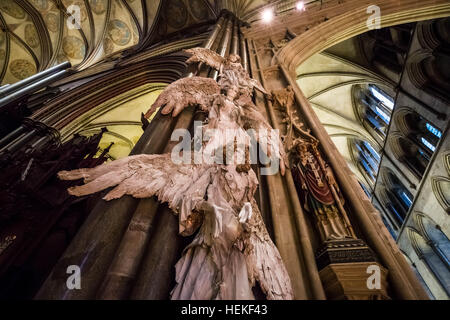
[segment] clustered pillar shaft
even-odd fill
[[[127,196],[110,202],[100,200],[36,296],[39,299],[165,299],[169,297],[170,291],[174,284],[175,264],[179,258],[185,241],[178,234],[178,219],[166,205],[160,205],[154,198],[139,200]],[[131,154],[170,152],[175,142],[168,142],[171,133],[174,129],[191,127],[194,117],[194,108],[187,108],[176,118],[164,116],[159,112],[147,128]],[[219,19],[203,46],[215,51],[225,57],[233,47],[241,43],[236,38],[239,34],[238,23],[230,13],[224,12]],[[68,290],[65,283],[66,267],[72,264],[80,266],[82,278],[82,290]],[[207,76],[209,70],[203,70],[205,66],[199,66],[197,73],[202,76]],[[236,52],[242,52],[242,48],[235,47]],[[210,72],[211,76],[217,77],[217,73]],[[186,76],[195,75],[191,73]]]
[[[239,30],[240,46],[240,55],[243,67],[247,72],[251,71],[249,69],[248,50],[247,42],[244,36],[241,31],[242,30]]]
[[[290,171],[287,170],[284,178],[280,174],[265,176],[265,181],[267,185],[268,200],[272,217],[272,221],[274,229],[274,239],[282,257],[292,281],[294,293],[296,299],[326,299],[325,295],[315,262],[314,253],[303,210],[299,201],[292,178]],[[259,55],[254,41],[250,41],[249,46],[251,69],[256,71],[251,75],[255,78],[259,78],[266,90],[270,90],[265,78]],[[265,110],[269,121],[275,129],[279,129],[279,125],[270,100],[265,100],[261,95],[257,95],[256,103],[263,113]]]
[[[217,52],[220,56],[224,57],[228,55],[228,53],[230,50],[230,43],[232,36],[233,20],[229,18],[228,18],[224,24],[225,29],[224,30],[222,37],[219,44]],[[211,70],[210,75],[210,77],[216,80],[218,76],[219,72],[216,70]]]
[[[166,205],[161,205],[156,214],[159,220],[148,246],[147,250],[141,264],[140,270],[130,297],[132,299],[167,299],[174,284],[175,269],[174,267],[181,254],[181,251],[186,244],[182,237],[178,236],[178,219]],[[208,40],[205,47],[217,52],[222,49],[223,39],[228,30],[229,18],[225,17],[219,20],[212,33],[213,37]],[[193,109],[189,108],[183,111],[179,116],[181,124],[176,126],[176,129],[181,128],[187,128],[192,126],[193,119],[199,120]],[[166,152],[170,152],[177,142],[170,141],[166,148]],[[206,71],[200,70],[198,76],[207,76]]]

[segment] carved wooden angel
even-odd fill
[[[258,182],[256,176],[249,163],[248,148],[240,149],[245,163],[237,163],[228,157],[221,163],[211,162],[174,164],[170,154],[156,155],[137,155],[114,161],[94,168],[59,172],[59,178],[66,180],[84,179],[85,185],[70,188],[69,193],[78,196],[90,194],[115,186],[103,199],[108,200],[119,198],[126,194],[139,198],[155,196],[162,202],[166,202],[179,217],[180,235],[190,235],[198,230],[194,240],[184,251],[183,255],[176,265],[176,285],[171,293],[171,299],[254,299],[252,288],[257,282],[268,299],[293,299],[293,294],[290,279],[277,249],[268,234],[254,198]],[[239,63],[239,56],[233,55],[225,59],[206,49],[195,49],[190,51],[193,55],[189,62],[204,62],[221,71],[219,82],[207,78],[195,77],[181,79],[168,86],[158,98],[146,115],[148,117],[161,106],[163,115],[171,113],[174,117],[189,105],[196,105],[209,114],[202,131],[214,130],[214,134],[203,143],[203,150],[222,155],[228,150],[238,151],[236,147],[237,140],[249,144],[250,138],[245,130],[252,128],[259,133],[255,138],[260,141],[264,151],[279,162],[282,174],[285,166],[283,146],[271,134],[270,126],[251,101],[253,87],[265,91],[258,82],[250,78]],[[230,138],[229,129],[234,133]]]

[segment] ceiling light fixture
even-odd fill
[[[305,6],[303,1],[298,1],[300,2],[297,2],[296,6],[296,10],[301,11],[305,11]]]
[[[272,9],[265,9],[262,13],[262,20],[266,23],[268,23],[272,21],[273,17],[273,13]]]

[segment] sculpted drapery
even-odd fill
[[[325,162],[322,157],[319,148],[319,141],[311,135],[309,131],[303,129],[303,124],[294,113],[293,106],[295,101],[293,89],[289,85],[287,88],[273,92],[276,107],[280,110],[283,116],[283,122],[286,126],[286,133],[283,137],[283,142],[286,149],[289,150],[290,157],[293,164],[291,170],[298,194],[305,210],[312,215],[322,242],[334,240],[340,240],[350,238],[354,238],[354,234],[343,205],[344,201],[334,177],[332,170]]]
[[[282,175],[285,169],[285,152],[280,142],[271,136],[272,129],[259,112],[251,99],[254,87],[265,93],[264,88],[255,80],[250,78],[240,63],[239,55],[231,55],[226,59],[207,49],[196,48],[187,51],[193,55],[187,63],[203,62],[218,70],[220,75],[219,81],[201,77],[184,78],[169,85],[147,112],[146,117],[150,117],[158,108],[162,108],[161,113],[176,116],[187,106],[197,106],[209,115],[201,128],[204,133],[214,129],[214,135],[203,142],[203,149],[225,158],[222,163],[173,163],[171,154],[153,155],[134,155],[93,168],[59,172],[59,177],[64,180],[84,179],[84,185],[70,188],[69,193],[78,196],[90,194],[115,186],[104,198],[108,201],[119,198],[126,194],[138,198],[157,197],[159,201],[168,203],[169,207],[179,216],[179,230],[181,235],[197,234],[176,265],[176,284],[171,293],[171,299],[254,299],[252,289],[257,282],[268,299],[293,299],[293,294],[290,279],[277,249],[268,234],[254,197],[258,182],[255,172],[251,168],[248,156],[251,138],[245,130],[253,129],[257,132],[256,139],[265,153],[278,162]],[[237,163],[228,157],[227,150],[232,150],[244,159],[244,163]],[[244,149],[235,147],[238,141],[245,144]],[[196,152],[192,152],[192,158],[196,157]],[[231,130],[233,135],[226,134]]]

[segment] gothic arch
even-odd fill
[[[392,170],[386,167],[381,167],[379,175],[379,179],[381,179],[382,184],[384,188],[384,192],[380,194],[380,200],[383,204],[385,208],[392,216],[397,222],[400,227],[406,219],[409,209],[411,206],[414,199],[413,195],[412,195],[401,181],[400,181]]]
[[[444,165],[446,169],[449,176],[450,176],[450,151],[446,152],[443,156],[443,159]]]
[[[435,252],[424,237],[420,233],[419,231],[412,227],[407,227],[407,234],[411,244],[415,252],[421,261],[422,260],[424,262],[440,284],[445,291],[449,294],[450,290],[450,272],[448,268],[448,265],[444,264],[440,257],[437,256]]]
[[[418,30],[418,39],[423,48],[412,55],[408,62],[406,70],[412,83],[418,88],[423,90],[434,96],[436,96],[445,102],[450,102],[450,78],[448,74],[442,71],[448,70],[450,63],[450,58],[448,54],[450,47],[450,37],[447,28],[450,28],[450,18],[446,18],[433,21],[428,21],[420,24]]]
[[[366,139],[354,138],[349,138],[348,141],[350,153],[352,159],[355,165],[360,171],[366,180],[366,184],[370,186],[370,189],[374,189],[376,178],[378,174],[379,166],[381,160],[380,155],[380,148],[376,143],[375,145]]]
[[[377,90],[383,93],[388,98],[389,96],[383,88],[392,88],[386,84],[382,84],[381,89],[378,83],[373,82],[366,85],[357,85],[353,86],[351,92],[353,108],[355,114],[358,120],[365,129],[369,132],[373,139],[375,139],[379,145],[382,145],[386,135],[392,112],[394,107],[391,109],[387,107],[373,96],[372,90]]]
[[[444,54],[426,49],[427,50],[420,51],[413,55],[406,68],[408,74],[411,81],[417,88],[425,91],[431,95],[435,96],[447,103],[450,101],[450,94],[448,93],[450,90],[449,79],[448,75],[442,73],[442,70],[446,70],[450,64],[450,58]]]
[[[450,26],[450,18],[444,18],[437,20],[425,21],[421,22],[418,26],[417,33],[418,39],[422,47],[428,49],[433,50],[437,49],[440,45],[445,44],[450,44],[450,32],[449,34]]]
[[[399,132],[392,133],[389,143],[393,152],[395,157],[405,164],[414,174],[419,179],[421,179],[437,146],[442,135],[442,133],[436,126],[413,110],[408,107],[400,107],[394,114],[394,121]]]
[[[128,155],[132,150],[143,133],[142,126],[142,122],[138,120],[141,112],[146,112],[149,106],[155,101],[161,90],[165,89],[165,84],[155,83],[150,83],[132,89],[120,95],[116,96],[93,108],[76,119],[71,123],[62,129],[62,141],[67,140],[71,138],[74,133],[85,136],[90,136],[94,134],[98,134],[103,128],[107,128],[102,137],[99,143],[99,148],[103,150],[109,147],[109,155],[115,159],[119,159]]]
[[[405,165],[416,177],[417,179],[421,179],[428,165],[431,156],[422,149],[412,140],[410,138],[398,133],[392,133],[388,140],[389,145],[395,158]]]
[[[344,13],[340,14],[338,18],[331,18],[317,26],[312,30],[298,36],[287,44],[280,52],[278,56],[280,61],[286,64],[289,70],[293,71],[308,58],[312,55],[347,39],[368,31],[367,24],[367,4],[359,1],[354,1],[354,10],[348,10]],[[394,3],[390,0],[378,0],[371,3],[380,7],[383,14],[383,19],[381,19],[381,28],[385,27],[417,21],[433,19],[441,17],[446,17],[449,13],[448,2],[444,0],[440,0],[426,3],[409,0]],[[333,35],[328,37],[323,37],[324,34]]]
[[[434,299],[435,298],[428,285],[425,281],[425,280],[422,276],[417,265],[411,259],[408,255],[407,253],[400,249],[400,251],[405,258],[411,266],[414,272],[424,287],[429,296]]]
[[[165,84],[159,83],[150,83],[129,90],[119,95],[112,97],[104,102],[92,107],[92,108],[84,113],[61,129],[62,139],[64,141],[71,138],[72,134],[88,130],[99,129],[99,127],[93,124],[97,119],[111,112],[121,106],[141,96],[165,89]],[[104,123],[105,126],[131,125],[133,126],[142,125],[140,122],[134,123],[127,122],[117,123],[118,124],[110,123]]]
[[[437,145],[439,140],[442,136],[441,130],[433,123],[412,109],[408,107],[399,107],[396,111],[394,116],[394,120],[398,129],[403,133],[403,135],[414,139],[415,138],[424,137],[435,146]],[[416,142],[421,143],[421,140]]]
[[[446,177],[432,177],[431,181],[432,189],[436,198],[440,204],[447,214],[450,214],[450,178]]]
[[[435,250],[437,255],[441,257],[442,261],[449,266],[450,256],[450,242],[446,234],[442,230],[440,226],[436,223],[427,215],[423,213],[419,212],[415,212],[413,220],[416,227],[430,245]]]
[[[402,222],[396,214],[392,210],[390,206],[390,201],[387,194],[387,189],[383,186],[378,186],[375,192],[375,196],[379,203],[379,205],[375,202],[373,202],[374,207],[381,213],[382,220],[388,229],[394,239],[396,239],[400,230],[401,230]]]
[[[382,206],[390,225],[394,227],[394,228],[397,232],[400,230],[404,220],[394,209],[395,209],[392,204],[391,200],[388,195],[390,191],[385,187],[383,186],[379,186],[381,187],[377,187],[377,195],[380,202]]]

